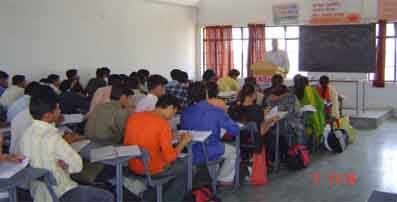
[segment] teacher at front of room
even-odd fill
[[[286,52],[278,48],[278,41],[277,39],[273,39],[272,42],[272,50],[268,52],[267,51],[265,56],[268,61],[284,69],[286,72],[287,74],[289,71],[289,67],[290,65],[288,56]]]

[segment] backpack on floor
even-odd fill
[[[210,188],[206,187],[202,187],[194,190],[185,197],[184,201],[195,202],[221,202],[221,199],[214,195]]]
[[[329,151],[333,152],[340,153],[344,152],[347,146],[349,139],[349,137],[344,129],[334,129],[336,130],[332,130],[326,133],[324,133],[324,140],[323,138],[325,148]]]
[[[292,145],[289,149],[287,155],[287,164],[290,169],[294,169],[295,170],[305,168],[309,166],[310,162],[310,156],[309,151],[306,146],[296,144],[298,145]]]

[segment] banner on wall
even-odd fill
[[[292,3],[288,4],[283,4],[273,5],[273,14],[274,24],[277,25],[297,24],[299,23],[299,7],[297,3]]]
[[[392,21],[397,21],[397,0],[378,0],[378,6],[379,10],[378,14],[378,18],[383,20]]]
[[[311,0],[311,14],[310,18],[309,23],[314,25],[349,24],[360,23],[362,19],[361,12],[362,12],[363,4],[362,0]]]

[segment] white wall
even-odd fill
[[[201,0],[199,4],[199,25],[215,25],[224,24],[238,26],[246,25],[249,23],[264,23],[268,25],[272,25],[273,21],[272,4],[279,4],[295,2],[299,3],[300,13],[300,21],[302,24],[308,20],[308,15],[310,7],[310,0]],[[377,0],[351,0],[357,2],[358,6],[362,3],[362,9],[363,18],[370,21],[376,18],[377,12]]]
[[[32,79],[37,79],[53,72],[64,75],[64,69],[75,66],[79,68],[81,77],[85,80],[95,74],[95,68],[102,66],[110,66],[115,73],[129,73],[141,67],[145,67],[154,72],[168,76],[171,69],[175,67],[181,67],[193,75],[195,74],[196,12],[196,8],[157,3],[141,0],[8,0],[0,0],[0,62],[5,68],[4,70],[12,74],[19,73],[28,75]]]

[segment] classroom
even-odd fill
[[[174,202],[374,202],[397,201],[396,170],[397,139],[393,136],[397,126],[397,0],[29,0],[0,0],[0,202],[137,202],[141,201]]]

